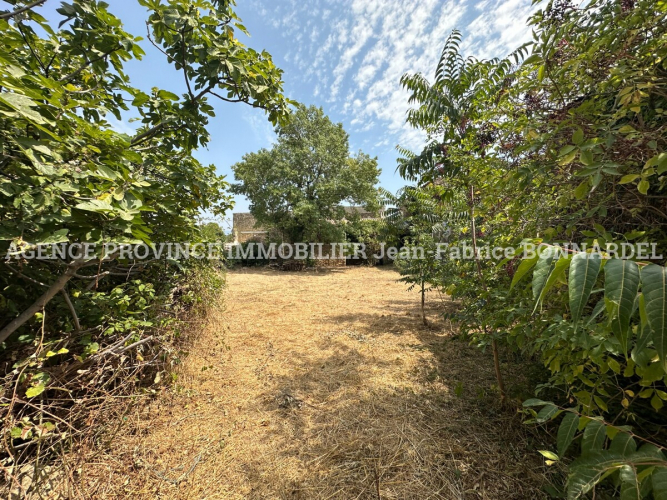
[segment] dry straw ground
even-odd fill
[[[489,356],[451,337],[450,325],[442,317],[442,311],[453,304],[436,296],[429,297],[430,328],[421,327],[417,295],[406,291],[391,268],[347,268],[289,273],[264,269],[243,269],[230,272],[225,300],[210,316],[208,325],[182,365],[177,383],[156,400],[134,411],[127,429],[114,437],[106,451],[80,470],[78,492],[88,498],[269,499],[432,499],[523,499],[542,498],[539,488],[544,479],[542,461],[526,438],[516,415],[493,406],[493,369]]]

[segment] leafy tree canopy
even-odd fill
[[[567,450],[579,434],[579,458],[571,463],[567,492],[568,499],[585,498],[594,489],[625,498],[664,498],[667,493],[664,403],[667,399],[667,270],[664,266],[667,243],[667,141],[667,2],[652,0],[552,0],[531,17],[534,39],[504,60],[481,61],[461,56],[459,32],[450,35],[431,80],[420,74],[408,74],[401,79],[415,107],[408,113],[408,123],[429,133],[430,143],[417,155],[405,150],[398,166],[401,174],[440,201],[453,245],[518,246],[522,240],[544,245],[542,254],[522,259],[508,257],[497,262],[453,258],[444,263],[439,285],[461,301],[460,326],[480,345],[504,343],[507,348],[541,360],[551,377],[535,391],[541,396],[561,394],[555,402],[531,399],[523,403],[532,422],[541,424],[559,418],[557,452],[541,451],[550,460],[568,460]],[[656,255],[650,259],[604,259],[594,253],[558,250],[557,243],[594,245],[655,244]],[[500,373],[499,359],[494,348],[496,373]]]
[[[122,67],[127,60],[143,58],[140,38],[126,32],[120,19],[113,15],[104,1],[76,0],[60,4],[59,19],[49,21],[32,8],[20,8],[0,15],[0,31],[3,41],[0,58],[0,253],[11,247],[22,249],[45,243],[129,243],[185,240],[198,237],[197,218],[203,209],[219,215],[232,205],[225,180],[216,174],[214,165],[201,165],[190,153],[210,140],[207,126],[214,113],[210,99],[237,102],[264,109],[274,125],[288,117],[289,101],[282,94],[282,71],[274,66],[270,55],[244,46],[235,36],[236,31],[246,32],[233,10],[234,1],[180,0],[138,0],[148,11],[148,38],[164,55],[183,80],[186,91],[181,96],[156,87],[147,92],[133,87]],[[85,262],[79,260],[61,268],[35,261],[25,263],[24,274],[43,284],[55,283],[43,296],[40,287],[25,290],[20,296],[8,293],[3,316],[16,319],[0,331],[2,342],[56,294]],[[105,118],[110,114],[121,120],[123,112],[138,118],[142,125],[134,137],[114,131]],[[0,273],[0,291],[18,278],[5,267]],[[113,257],[99,264],[100,273],[115,261]]]
[[[201,224],[200,228],[200,232],[202,240],[206,242],[225,242],[229,241],[232,236],[225,233],[221,226],[216,222],[207,222]]]
[[[293,241],[330,241],[340,236],[333,222],[341,220],[345,214],[340,203],[347,201],[377,209],[377,191],[375,187],[380,171],[377,166],[377,160],[360,151],[354,156],[350,155],[348,137],[341,124],[333,124],[320,107],[299,105],[288,122],[277,127],[278,139],[274,147],[245,155],[242,161],[233,166],[235,176],[240,182],[234,186],[235,192],[246,195],[251,201],[250,210],[259,223],[271,225],[282,231]]]

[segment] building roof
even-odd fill
[[[342,208],[344,209],[347,214],[356,214],[354,213],[363,214],[367,214],[372,215],[374,214],[370,211],[361,206],[343,206]]]

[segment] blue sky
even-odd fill
[[[527,0],[238,0],[237,12],[252,36],[243,42],[258,50],[265,49],[271,53],[276,64],[284,70],[285,92],[291,99],[320,106],[335,122],[342,122],[350,137],[351,151],[362,150],[378,158],[382,173],[380,181],[384,188],[394,192],[406,183],[396,174],[396,144],[418,150],[423,143],[423,135],[405,124],[405,113],[408,108],[406,93],[400,88],[399,79],[405,72],[423,72],[428,78],[432,75],[443,45],[452,28],[463,32],[462,53],[482,58],[504,56],[532,37],[526,21],[535,7]],[[231,166],[245,154],[270,145],[275,135],[262,111],[240,104],[232,104],[214,101],[217,116],[210,124],[212,139],[207,149],[196,152],[199,161],[215,164],[219,172],[233,181]],[[145,39],[142,43],[146,55],[142,61],[131,61],[125,66],[134,86],[147,90],[155,86],[179,93],[185,92],[182,76],[167,63],[166,58]],[[107,0],[111,11],[123,20],[127,31],[145,38],[147,11],[134,0]],[[49,0],[39,12],[54,20],[59,0]],[[235,211],[247,211],[249,201],[237,196]],[[129,133],[134,124],[114,121],[114,127]]]

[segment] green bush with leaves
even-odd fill
[[[394,262],[401,275],[400,281],[407,284],[409,292],[417,288],[420,294],[422,323],[426,326],[425,301],[427,292],[441,287],[443,272],[446,268],[446,263],[439,254],[438,244],[444,239],[441,208],[432,192],[412,186],[407,186],[394,195],[382,189],[383,202],[387,207],[381,233],[388,244],[402,247]]]
[[[209,141],[206,125],[214,110],[206,99],[213,97],[264,108],[274,123],[287,116],[287,102],[281,94],[281,71],[274,67],[269,55],[245,48],[234,36],[234,28],[244,31],[228,2],[174,1],[164,4],[159,1],[141,1],[149,10],[149,37],[183,75],[188,91],[182,97],[156,88],[149,94],[130,86],[121,63],[143,54],[136,38],[123,31],[121,22],[108,11],[105,2],[67,2],[57,11],[65,18],[56,32],[43,17],[31,10],[0,21],[5,46],[0,56],[2,135],[3,159],[0,180],[0,239],[5,242],[0,251],[23,250],[47,243],[145,243],[192,240],[198,235],[196,219],[202,209],[221,214],[231,205],[225,182],[211,166],[203,166],[191,156],[193,149]],[[116,255],[97,254],[95,259],[74,259],[58,268],[44,261],[22,263],[22,275],[50,284],[44,294],[0,331],[0,341],[4,341],[56,295],[82,268],[95,265],[101,278],[107,266],[116,265]],[[121,113],[129,110],[128,101],[144,125],[133,138],[113,131],[104,117],[110,113],[121,119]],[[5,308],[18,311],[23,308],[5,296]],[[36,33],[35,26],[47,35],[43,38]],[[12,281],[20,277],[5,270]]]
[[[274,65],[270,55],[244,46],[235,35],[247,32],[234,12],[233,0],[138,0],[147,10],[148,41],[161,51],[186,89],[181,96],[157,87],[146,91],[132,86],[122,64],[144,56],[139,37],[129,34],[104,1],[74,0],[58,7],[59,19],[46,20],[33,5],[0,15],[0,149],[0,254],[13,257],[0,265],[0,343],[5,364],[5,395],[11,402],[5,423],[23,422],[10,436],[28,440],[25,430],[36,409],[33,403],[17,404],[15,398],[37,398],[46,406],[53,395],[69,394],[78,407],[62,403],[51,412],[73,425],[85,417],[66,412],[87,408],[90,394],[139,383],[142,373],[172,358],[162,354],[144,362],[148,341],[169,340],[164,328],[221,286],[218,268],[211,262],[134,261],[104,250],[104,244],[122,244],[207,241],[211,233],[197,223],[202,212],[220,216],[232,206],[227,183],[212,165],[201,165],[192,152],[210,141],[207,125],[214,116],[213,99],[264,109],[271,124],[285,123],[290,103],[282,94],[282,71]],[[19,253],[50,243],[96,244],[94,256],[79,255],[66,259],[24,259]],[[115,131],[106,117],[134,118],[141,124],[133,136]],[[95,371],[111,359],[119,360],[110,378]],[[30,455],[31,447],[24,442],[20,453]],[[7,452],[19,460],[9,439]],[[32,433],[34,440],[44,435]]]
[[[667,399],[665,388],[665,324],[667,301],[667,273],[665,268],[654,264],[642,265],[628,260],[606,259],[598,253],[567,253],[556,247],[546,246],[539,255],[522,261],[514,277],[513,287],[534,268],[531,289],[535,308],[549,308],[542,316],[549,324],[533,342],[540,345],[542,356],[553,375],[550,383],[568,388],[569,401],[577,406],[567,407],[558,432],[558,454],[544,453],[552,460],[557,460],[565,453],[577,431],[585,428],[581,444],[582,457],[572,463],[569,484],[569,497],[574,499],[589,491],[600,479],[620,470],[620,487],[623,498],[641,498],[622,492],[627,489],[645,494],[654,488],[654,496],[659,497],[667,492],[660,478],[667,465],[660,441],[660,421],[649,417],[651,408],[659,413]],[[531,410],[537,423],[541,423],[555,418],[562,412],[555,404],[530,400],[523,404],[528,407],[543,406],[538,414]],[[603,418],[607,413],[631,423],[639,419],[647,436],[636,435],[644,445],[638,452],[631,426],[608,423]],[[612,441],[608,450],[602,450],[606,435]],[[624,443],[623,453],[617,454],[619,442]],[[567,274],[567,287],[560,285]],[[600,434],[590,438],[591,433]]]
[[[417,154],[401,149],[399,172],[438,199],[453,245],[520,247],[525,241],[543,245],[539,256],[523,260],[518,257],[499,260],[451,259],[441,285],[462,303],[458,317],[462,331],[482,346],[497,342],[545,365],[551,376],[536,388],[538,395],[547,394],[555,402],[527,403],[533,422],[544,423],[565,412],[559,432],[558,453],[544,451],[553,460],[570,461],[573,455],[581,455],[569,465],[568,498],[578,498],[597,493],[625,498],[663,498],[665,491],[666,420],[663,405],[667,395],[665,364],[665,270],[667,199],[665,194],[667,103],[667,4],[663,1],[594,0],[580,5],[562,0],[547,2],[531,19],[535,40],[504,59],[485,61],[461,57],[457,31],[447,41],[432,82],[422,75],[405,75],[402,80],[414,107],[408,114],[409,123],[428,132],[429,144]],[[613,253],[560,252],[554,243],[607,247],[612,244],[653,244],[657,255],[651,262],[645,259],[608,259]],[[582,432],[577,447],[564,446]],[[520,281],[533,271],[529,287]],[[617,455],[620,445],[631,443]]]
[[[314,106],[299,105],[292,114],[288,123],[276,128],[277,142],[271,149],[264,149],[244,155],[243,160],[231,167],[239,182],[233,186],[235,192],[246,196],[251,200],[250,211],[260,225],[264,225],[277,229],[291,242],[316,242],[329,243],[342,241],[343,233],[339,225],[346,214],[342,206],[344,202],[353,202],[377,210],[377,191],[375,187],[380,171],[377,166],[377,158],[373,158],[361,151],[354,155],[350,154],[348,136],[341,123],[333,123],[323,110]]]

